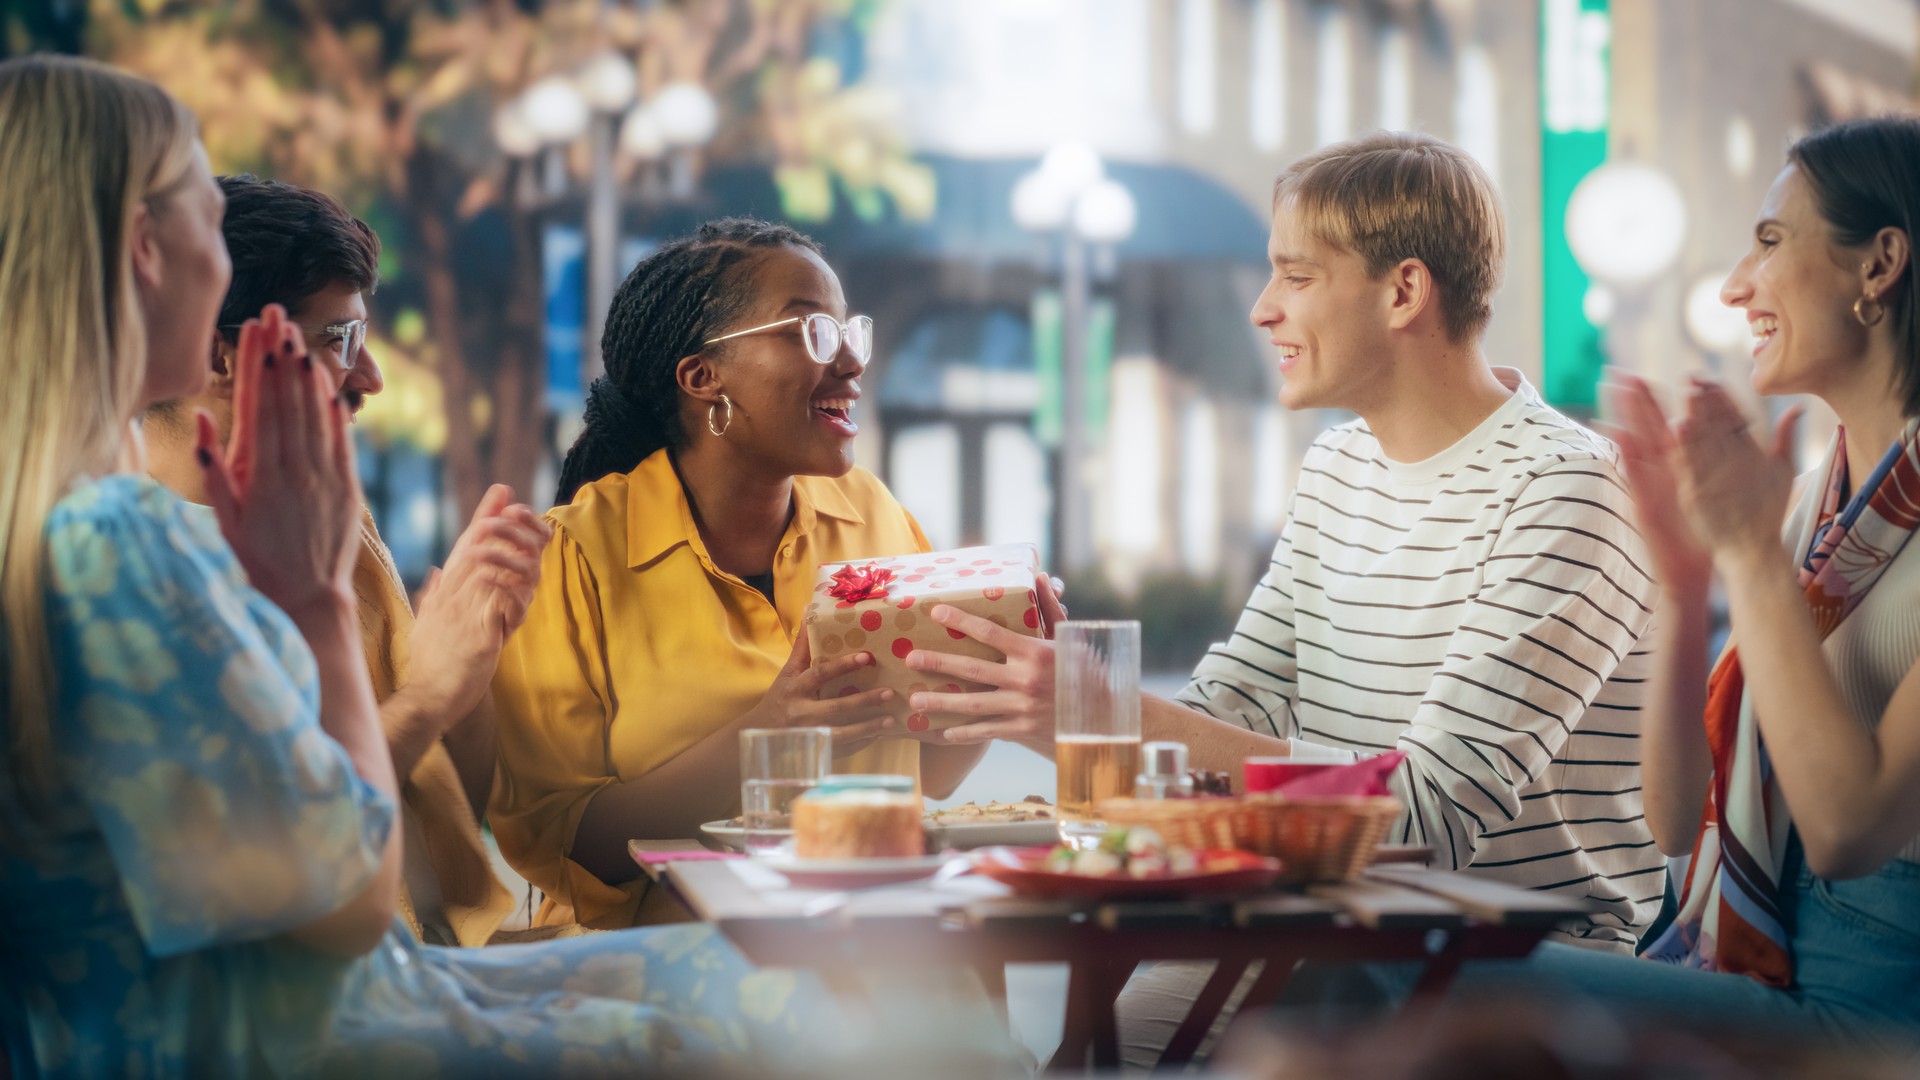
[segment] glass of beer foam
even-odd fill
[[[1066,621],[1059,624],[1055,635],[1057,732],[1056,743],[1058,820],[1062,843],[1084,850],[1096,845],[1105,828],[1095,810],[1103,799],[1132,796],[1141,763],[1140,628],[1138,621]]]

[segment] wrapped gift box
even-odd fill
[[[917,692],[972,692],[990,688],[908,668],[904,658],[916,648],[999,661],[1002,654],[927,617],[931,607],[945,603],[1023,635],[1039,637],[1041,623],[1035,586],[1038,558],[1034,545],[1022,544],[971,548],[823,565],[805,620],[814,665],[864,650],[872,654],[876,664],[825,685],[822,696],[836,696],[882,687],[892,688],[897,695],[889,707],[908,730],[917,732],[966,722],[955,717],[938,722],[909,708],[910,695]]]

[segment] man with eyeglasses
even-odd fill
[[[503,485],[487,494],[441,569],[431,574],[416,614],[370,514],[363,516],[360,547],[353,577],[367,659],[397,773],[408,779],[403,791],[405,842],[403,907],[416,934],[432,944],[485,945],[514,904],[514,897],[494,876],[477,825],[490,795],[497,746],[489,687],[501,647],[523,618],[537,580],[539,555],[550,533]],[[302,331],[311,360],[328,371],[351,416],[385,387],[380,368],[367,348],[368,298],[378,284],[379,241],[372,229],[324,194],[244,175],[219,180],[227,200],[223,228],[234,271],[207,354],[214,376],[199,397],[155,405],[144,420],[149,473],[185,499],[205,505],[204,471],[194,459],[196,411],[210,413],[223,445],[231,435],[233,375],[239,326],[269,304],[281,304]]]

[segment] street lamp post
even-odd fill
[[[618,241],[621,229],[619,203],[615,183],[615,146],[623,114],[636,98],[637,79],[633,63],[619,52],[609,51],[592,58],[576,78],[581,95],[593,111],[589,128],[591,166],[589,170],[585,228],[586,252],[586,307],[582,353],[582,388],[590,387],[604,369],[601,342],[606,315],[616,286]]]
[[[1086,354],[1090,303],[1090,247],[1110,248],[1130,236],[1135,222],[1134,200],[1124,186],[1104,177],[1104,167],[1095,151],[1083,144],[1068,143],[1051,148],[1037,169],[1023,176],[1013,189],[1011,213],[1023,230],[1059,238],[1061,253],[1062,352],[1060,378],[1061,421],[1055,498],[1057,558],[1064,570],[1074,573],[1094,561],[1088,467]]]
[[[1609,162],[1591,171],[1573,190],[1566,208],[1566,235],[1571,254],[1593,282],[1585,306],[1590,315],[1602,313],[1613,323],[1606,340],[1610,363],[1641,363],[1645,350],[1639,341],[1622,347],[1622,336],[1643,333],[1650,284],[1672,266],[1681,251],[1687,223],[1684,200],[1670,178],[1655,167],[1637,162]]]
[[[693,154],[713,136],[718,124],[718,106],[703,86],[691,83],[670,84],[645,101],[639,101],[638,73],[630,57],[610,49],[593,56],[574,73],[544,76],[498,110],[493,131],[500,149],[515,160],[538,163],[542,199],[550,203],[565,192],[563,148],[585,136],[589,161],[585,195],[585,306],[580,365],[583,391],[605,370],[601,344],[606,315],[618,284],[621,219],[618,160],[649,162],[668,156],[671,198],[690,198],[695,178]],[[642,198],[657,194],[658,187],[642,187]]]

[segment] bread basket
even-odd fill
[[[1390,796],[1327,796],[1290,799],[1273,794],[1234,797],[1160,800],[1112,799],[1099,803],[1101,818],[1114,827],[1151,827],[1169,843],[1192,848],[1231,848],[1277,857],[1285,864],[1283,880],[1292,883],[1352,881],[1360,876],[1401,811],[1399,800]]]

